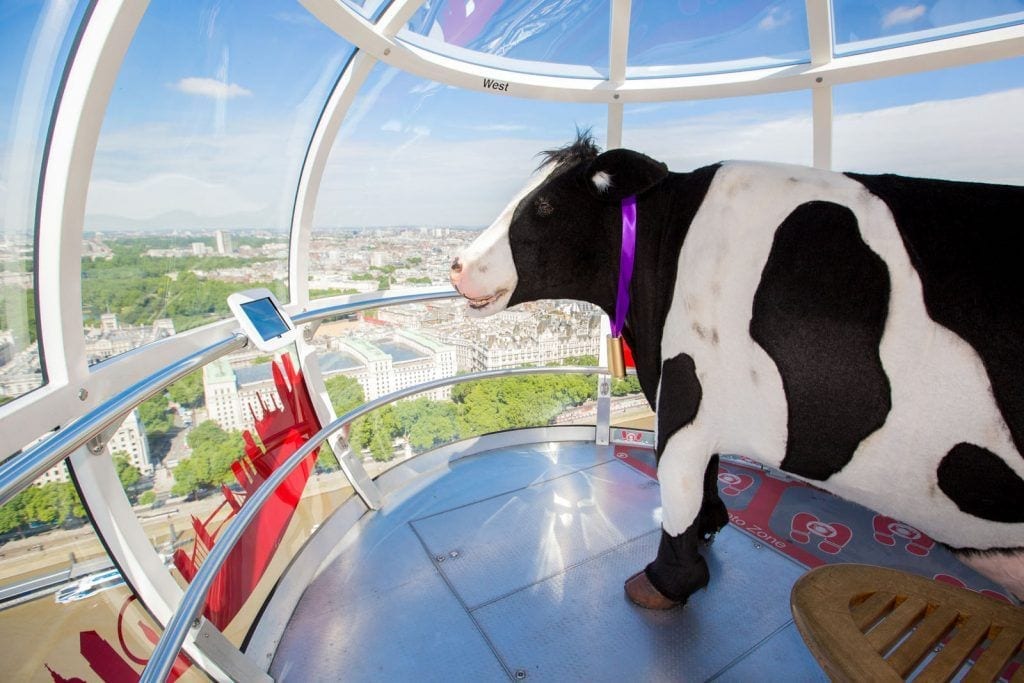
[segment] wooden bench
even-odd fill
[[[895,570],[865,565],[841,564],[823,566],[808,572],[796,582],[790,598],[795,622],[809,649],[830,678],[842,681],[900,681],[915,673],[914,681],[947,681],[959,674],[967,681],[996,681],[1024,646],[1024,609],[974,592]],[[1018,666],[1010,681],[1024,683],[1024,666]]]

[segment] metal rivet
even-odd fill
[[[618,93],[614,93],[613,95],[613,99],[618,99],[620,98],[620,94]]]
[[[759,550],[763,548],[762,544],[754,542],[753,546],[755,550]]]
[[[460,553],[458,550],[454,550],[450,551],[449,556],[454,559],[459,557]]]
[[[815,78],[816,83],[822,83],[823,81],[823,77],[819,77],[821,76]]]
[[[441,554],[440,554],[436,556],[435,557],[436,562],[441,563],[445,561],[446,557],[445,555]]]
[[[528,675],[526,671],[522,669],[517,669],[514,674],[516,680],[522,680],[526,679]]]
[[[83,401],[87,399],[88,395],[89,395],[87,389],[83,388],[80,388],[78,392],[78,396],[79,400]]]
[[[385,48],[384,52],[382,53],[386,56],[390,55],[391,51],[390,48]]]

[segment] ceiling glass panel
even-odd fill
[[[344,4],[348,6],[357,12],[365,18],[374,21],[382,14],[389,4],[388,0],[343,0]]]
[[[836,169],[874,173],[889,172],[915,176],[1024,185],[1024,58],[1001,61],[834,87],[833,165]]]
[[[704,101],[626,105],[624,115],[623,146],[641,151],[668,164],[672,171],[686,171],[727,159],[759,160],[810,165],[812,160],[811,94],[807,91],[792,92]]]
[[[86,208],[82,300],[89,361],[96,362],[157,338],[227,316],[226,294],[257,286],[270,286],[286,300],[288,231],[301,164],[323,104],[353,49],[299,6],[288,0],[152,3],[143,18],[118,76],[99,139]]]
[[[63,70],[88,3],[0,3],[0,405],[41,385],[44,381],[37,341],[37,316],[34,278],[35,266],[35,214],[41,166],[49,125]]]
[[[472,53],[527,62],[586,66],[603,73],[607,72],[610,10],[609,0],[428,0],[409,21],[401,36],[429,49],[442,53],[457,53],[459,57],[475,61]],[[528,72],[536,69],[520,65],[506,68]]]
[[[724,71],[809,61],[809,46],[805,4],[804,0],[750,0],[743,2],[724,0],[679,0],[672,2],[657,0],[638,0],[632,3],[627,72],[631,77],[643,77],[645,71],[635,67],[673,67],[669,69],[658,69],[653,75],[681,75]]]
[[[1024,22],[1024,0],[857,0],[833,0],[834,22],[836,53],[841,55],[880,49],[969,33]]]

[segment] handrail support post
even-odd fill
[[[600,446],[608,445],[610,441],[611,388],[611,376],[608,374],[601,374],[598,378],[597,412],[596,421],[596,444]]]

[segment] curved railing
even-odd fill
[[[247,338],[238,331],[232,336],[203,348],[168,365],[107,400],[69,425],[4,462],[0,468],[0,507],[73,452],[118,423],[132,409],[191,372],[247,345]],[[447,299],[459,296],[452,289],[434,291],[406,293],[378,298],[356,299],[297,314],[293,318],[296,325],[317,324],[326,319],[370,309],[394,306],[417,302]]]
[[[210,588],[220,568],[248,526],[255,518],[264,504],[294,469],[331,436],[356,419],[378,408],[410,396],[435,389],[470,381],[519,375],[540,374],[607,374],[607,369],[593,366],[559,366],[485,371],[430,381],[385,395],[351,410],[324,426],[282,464],[247,500],[245,504],[222,532],[189,585],[174,615],[167,625],[143,673],[141,681],[152,683],[165,681],[189,632],[196,624]]]
[[[315,450],[344,427],[365,414],[406,397],[465,382],[518,375],[553,374],[588,374],[607,375],[607,370],[600,367],[563,366],[494,370],[438,379],[397,391],[368,402],[328,423],[286,461],[252,494],[221,534],[179,601],[143,674],[143,680],[165,680],[191,629],[201,624],[198,619],[213,581],[235,545],[268,499],[293,470]],[[174,382],[212,362],[247,345],[247,339],[239,331],[182,357],[116,394],[54,434],[0,464],[0,505],[9,501],[48,470],[83,446],[88,446],[91,452],[100,452],[107,437],[127,413]],[[433,290],[400,292],[389,296],[357,295],[341,300],[331,299],[318,308],[293,315],[296,326],[304,328],[304,337],[309,342],[320,323],[325,320],[368,309],[455,298],[457,293],[447,288]]]
[[[231,337],[211,345],[179,360],[122,391],[58,432],[6,461],[0,469],[0,505],[4,504],[77,449],[103,433],[106,429],[116,426],[132,409],[182,377],[222,356],[245,347],[248,339],[241,333],[235,333]]]

